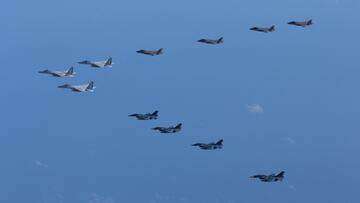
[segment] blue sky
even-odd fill
[[[360,163],[358,158],[360,98],[356,87],[360,86],[358,61],[360,2],[356,0],[325,0],[223,1],[189,1],[141,0],[73,1],[67,0],[55,2],[35,0],[31,1],[4,1],[0,9],[2,70],[0,77],[1,100],[0,129],[0,202],[67,203],[116,203],[120,202],[177,203],[207,202],[212,203],[302,202],[355,203],[359,201],[358,190]],[[283,183],[265,184],[249,179],[252,174],[277,172],[286,170],[286,178]],[[81,84],[94,80],[97,87],[94,93],[80,94],[56,88],[63,83]],[[71,66],[75,67],[76,77],[63,79],[49,77],[36,73],[44,68],[65,69]],[[86,59],[101,60],[113,56],[114,68],[100,70],[78,65],[78,61]],[[201,151],[190,146],[193,142],[210,142],[224,138],[224,149],[220,151]],[[168,126],[183,122],[183,132],[173,135],[161,135],[149,129],[155,126]],[[127,114],[147,112],[159,109],[160,118],[156,121],[142,122],[129,118]],[[286,25],[288,21],[314,18],[314,25],[306,29]],[[164,47],[165,55],[154,57],[139,55],[135,51],[139,49],[156,49]],[[273,24],[277,25],[277,32],[266,34],[249,31],[252,26],[268,26]],[[199,44],[198,39],[224,37],[225,43],[218,46]]]

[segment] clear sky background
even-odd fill
[[[262,202],[285,203],[340,203],[359,203],[360,162],[359,133],[360,94],[359,90],[360,1],[356,0],[227,0],[223,1],[203,0],[170,1],[166,0],[108,0],[16,1],[4,0],[0,9],[1,28],[0,121],[0,202],[13,203],[189,203],[201,202],[216,203],[258,203]],[[94,93],[76,93],[56,87],[62,83],[82,84],[93,80],[97,87]],[[41,69],[66,69],[73,65],[77,74],[74,78],[55,78],[37,73]],[[276,173],[282,170],[286,170],[286,179],[280,183],[264,183],[248,178],[252,175]],[[95,69],[77,64],[81,59],[102,60],[113,56],[115,65],[108,69]],[[189,145],[195,142],[210,142],[224,139],[224,149],[215,151],[202,151]],[[153,126],[169,126],[183,122],[183,132],[166,136],[150,130]],[[145,113],[159,109],[159,119],[155,121],[138,121],[127,116],[132,113]],[[314,25],[306,29],[287,25],[290,20],[304,20],[314,18]],[[137,54],[138,49],[157,49],[163,47],[164,55],[154,57]],[[198,38],[224,38],[225,44],[215,46],[197,43]],[[252,26],[269,26],[273,24],[277,26],[276,32],[267,34],[250,31]]]

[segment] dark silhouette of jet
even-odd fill
[[[265,33],[274,32],[275,30],[275,25],[270,26],[272,27],[253,27],[249,29],[251,30]]]
[[[276,174],[266,175],[256,175],[250,177],[252,178],[258,178],[260,181],[265,182],[272,182],[283,181],[285,172],[283,171],[282,170],[279,174],[275,175]]]
[[[128,116],[132,117],[136,117],[139,120],[154,120],[152,119],[156,120],[158,117],[158,112],[157,110],[152,113],[140,114],[135,113],[137,114],[132,114]]]
[[[196,143],[191,146],[196,146],[200,148],[200,149],[207,150],[221,149],[223,146],[223,139],[219,140],[218,142],[214,143],[215,142],[207,143]]]
[[[313,22],[311,18],[310,20],[300,21],[292,21],[288,22],[289,25],[300,26],[300,27],[304,27],[304,28],[313,24]]]
[[[215,40],[211,39],[201,39],[197,41],[199,42],[209,44],[220,44],[224,43],[223,37],[220,38]]]
[[[136,51],[137,53],[153,56],[163,54],[163,48],[158,49],[160,50],[140,50]]]
[[[165,127],[157,127],[151,129],[156,130],[157,130],[161,133],[175,133],[181,131],[182,124],[180,122],[179,124],[174,127],[175,126]]]

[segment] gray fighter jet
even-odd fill
[[[179,124],[174,127],[175,126],[165,127],[157,127],[151,129],[156,130],[157,130],[161,133],[175,133],[181,131],[182,124],[180,122]]]
[[[154,120],[152,119],[156,120],[158,117],[158,112],[157,110],[152,113],[140,114],[135,113],[137,114],[132,114],[128,116],[132,117],[136,117],[139,120]]]
[[[136,51],[137,53],[153,56],[163,54],[163,48],[158,49],[160,50],[140,50]]]
[[[94,86],[94,82],[91,81],[90,83],[82,85],[73,85],[65,84],[57,87],[60,88],[65,88],[70,89],[75,92],[93,92],[96,87]]]
[[[312,25],[313,23],[311,18],[310,20],[300,21],[294,21],[288,22],[289,25],[293,25],[302,27],[306,27]]]
[[[283,181],[285,172],[283,171],[280,172],[280,173],[276,175],[277,174],[265,175],[256,175],[250,177],[252,178],[258,178],[260,181],[265,182],[272,182]]]
[[[196,143],[191,146],[198,146],[200,149],[207,150],[221,149],[223,146],[223,139],[222,139],[217,142],[216,143],[212,142],[207,144],[205,143]]]
[[[75,77],[73,76],[77,73],[74,72],[74,68],[72,67],[67,70],[49,70],[47,69],[42,71],[38,71],[40,72],[38,73],[49,74],[55,77]]]
[[[199,42],[209,44],[220,44],[224,43],[223,37],[220,38],[216,40],[210,39],[201,39],[197,41]]]
[[[78,62],[80,64],[84,64],[92,66],[90,67],[98,68],[113,67],[111,66],[115,63],[112,62],[112,57],[111,57],[106,60],[102,61],[94,61],[86,60]]]
[[[249,29],[251,30],[261,32],[267,33],[275,31],[275,25],[270,26],[272,27],[253,27]]]

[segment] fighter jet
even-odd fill
[[[292,25],[304,27],[304,28],[313,24],[312,19],[308,20],[302,21],[293,21],[287,23],[290,25]]]
[[[157,127],[151,129],[156,130],[157,130],[161,133],[175,133],[181,131],[181,127],[182,125],[180,122],[179,124],[174,127],[175,126],[165,127]]]
[[[135,113],[137,114],[132,114],[128,116],[132,117],[136,117],[139,120],[154,120],[152,119],[156,120],[158,117],[158,112],[157,110],[152,113],[140,114]]]
[[[249,29],[251,30],[261,32],[267,33],[275,31],[275,25],[270,26],[272,27],[253,27]]]
[[[91,81],[90,83],[82,85],[73,85],[65,84],[57,87],[60,88],[65,88],[70,89],[75,92],[93,92],[96,87],[94,86],[94,82]]]
[[[55,77],[75,77],[73,76],[77,73],[75,73],[73,67],[72,67],[67,70],[48,70],[48,69],[41,71],[38,72],[40,73],[49,74]]]
[[[103,61],[92,61],[86,60],[78,62],[80,64],[84,64],[92,66],[90,67],[98,68],[113,67],[111,66],[115,63],[112,62],[112,57],[108,58],[107,60]]]
[[[140,50],[136,51],[137,53],[153,56],[163,54],[163,48],[158,49],[160,50]]]
[[[201,39],[197,41],[199,42],[209,44],[220,44],[224,43],[223,37],[220,38],[215,40],[209,39]]]
[[[285,178],[284,177],[285,172],[283,171],[281,171],[278,175],[274,174],[266,175],[255,175],[250,177],[253,178],[258,178],[260,181],[265,182],[274,182],[281,181]]]
[[[216,143],[212,142],[207,144],[205,143],[196,143],[191,146],[198,146],[200,149],[207,150],[221,149],[223,146],[223,139],[222,139],[217,142]]]

